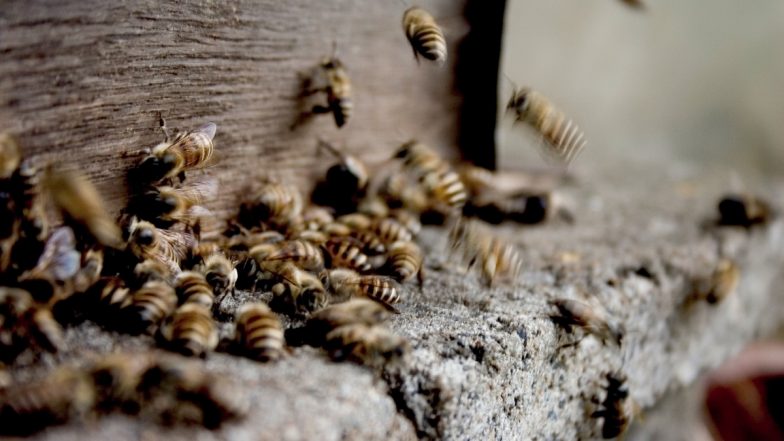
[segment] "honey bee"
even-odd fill
[[[428,146],[422,143],[412,140],[402,145],[396,152],[394,158],[402,159],[404,168],[416,176],[420,183],[427,193],[438,205],[442,205],[448,209],[461,209],[468,197],[467,191],[458,174],[452,169],[450,165]]]
[[[257,245],[269,244],[273,244],[281,242],[285,240],[285,236],[277,231],[272,230],[268,231],[258,232],[236,235],[227,239],[225,244],[226,248],[232,251],[247,251]]]
[[[281,261],[267,267],[275,281],[271,289],[273,296],[271,306],[276,309],[305,315],[325,307],[329,300],[321,280],[317,277],[299,268],[291,262]]]
[[[122,278],[115,276],[107,276],[99,279],[86,293],[89,299],[91,297],[93,303],[99,305],[102,310],[100,316],[109,317],[118,311],[130,301],[130,290],[126,285]]]
[[[21,150],[16,139],[8,133],[0,133],[0,179],[7,179],[11,177],[18,168],[22,158]]]
[[[204,260],[203,264],[199,265],[196,269],[204,275],[207,281],[212,286],[214,294],[221,299],[230,292],[234,290],[238,275],[234,265],[225,255],[219,253],[210,255]]]
[[[186,256],[195,243],[195,239],[188,233],[159,229],[149,222],[133,219],[129,228],[130,238],[128,244],[130,251],[140,260],[152,259],[162,262],[169,266],[170,273],[175,274],[179,272],[179,264]]]
[[[318,272],[324,269],[324,257],[320,248],[312,243],[301,240],[292,240],[273,245],[267,249],[268,254],[261,254],[262,247],[255,247],[250,251],[250,255],[255,258],[262,267],[265,262],[269,264],[275,264],[278,262],[290,262],[307,271]]]
[[[344,301],[351,298],[362,297],[369,298],[378,302],[394,311],[393,305],[400,302],[401,296],[396,288],[394,280],[383,276],[373,275],[360,275],[353,270],[345,269],[332,269],[327,272],[324,278],[329,289],[334,293],[336,301]]]
[[[309,80],[303,94],[307,96],[323,91],[326,95],[326,105],[314,105],[309,113],[314,115],[332,113],[337,127],[341,128],[351,116],[353,109],[353,104],[351,98],[351,84],[346,69],[341,61],[335,56],[323,58]]]
[[[171,266],[165,262],[153,259],[149,259],[141,261],[134,267],[132,285],[136,289],[148,281],[160,281],[168,283],[172,281]],[[179,268],[177,272],[179,273]]]
[[[104,246],[119,249],[123,246],[122,234],[120,229],[110,216],[97,190],[92,183],[79,173],[68,171],[55,171],[49,167],[44,177],[44,185],[67,222],[80,237],[85,234]]]
[[[418,214],[426,211],[430,208],[430,204],[428,195],[422,187],[416,183],[412,182],[404,173],[394,173],[382,180],[379,190],[379,194],[386,202],[390,208],[401,208]]]
[[[216,124],[210,122],[192,131],[178,134],[172,139],[167,131],[164,118],[160,118],[161,128],[166,136],[165,141],[155,146],[136,168],[132,170],[130,178],[131,182],[152,183],[177,176],[183,181],[185,170],[200,168],[207,166],[214,154],[214,146],[213,141],[217,128]]]
[[[385,218],[374,220],[369,229],[374,232],[381,242],[386,245],[400,241],[410,241],[414,238],[412,234],[403,224],[392,218]]]
[[[368,272],[371,268],[368,258],[362,251],[363,246],[361,242],[351,237],[337,237],[329,240],[322,246],[326,260],[326,266],[332,268],[346,268],[362,272]]]
[[[402,21],[402,25],[406,35],[412,47],[416,60],[420,54],[426,59],[436,62],[438,65],[442,65],[446,62],[447,56],[447,45],[442,31],[431,14],[419,7],[411,7],[405,11]]]
[[[329,353],[332,359],[341,361],[347,360],[373,367],[376,367],[401,360],[408,351],[409,346],[405,339],[380,326],[371,326],[360,323],[341,326],[331,331],[326,335],[324,347]]]
[[[18,278],[21,283],[32,280],[47,281],[51,287],[51,292],[47,292],[45,296],[38,292],[36,294],[37,299],[44,302],[49,301],[50,294],[54,296],[58,292],[64,295],[67,288],[57,289],[77,274],[81,265],[81,254],[75,250],[76,243],[73,232],[70,227],[61,227],[54,230],[47,241],[35,267],[23,273]]]
[[[191,303],[197,304],[208,308],[212,308],[214,301],[214,294],[212,286],[208,283],[204,275],[198,272],[192,271],[183,271],[176,277],[174,286],[178,299],[180,305]]]
[[[327,151],[337,158],[339,162],[328,169],[326,178],[332,185],[333,189],[348,193],[352,193],[364,191],[368,185],[369,175],[367,168],[364,163],[355,157],[342,152],[326,141],[319,139],[319,149],[323,149]]]
[[[399,223],[414,236],[418,235],[422,229],[422,225],[418,214],[406,209],[399,208],[390,211],[388,215]]]
[[[515,248],[511,243],[505,242],[502,238],[494,236],[487,231],[480,229],[478,225],[472,222],[466,222],[461,220],[455,224],[450,232],[450,240],[452,253],[459,250],[462,254],[462,259],[467,264],[469,271],[476,263],[480,265],[482,280],[488,287],[492,287],[498,279],[514,280],[520,272],[521,266],[521,259]]]
[[[361,213],[351,213],[340,216],[334,220],[337,222],[347,226],[352,230],[357,231],[366,230],[370,228],[373,223],[373,219],[369,216],[365,214]]]
[[[768,203],[761,199],[747,194],[730,194],[723,197],[720,201],[718,208],[720,214],[719,225],[740,226],[748,228],[754,225],[767,223],[770,220],[772,212]]]
[[[336,221],[326,224],[320,230],[329,236],[333,237],[342,236],[347,236],[351,234],[353,230],[349,226]]]
[[[300,216],[303,206],[303,202],[299,190],[295,187],[275,182],[265,182],[249,201],[244,202],[241,206],[238,220],[245,228],[251,228],[266,224],[274,228],[286,228]]]
[[[277,315],[270,310],[268,306],[262,303],[246,303],[239,308],[236,315],[234,341],[238,352],[252,359],[264,362],[280,359],[284,354],[284,336],[283,327]]]
[[[552,301],[551,304],[557,309],[556,313],[549,315],[552,321],[569,332],[576,327],[581,329],[586,332],[595,336],[604,343],[608,341],[620,346],[623,337],[623,333],[620,328],[611,324],[607,319],[604,312],[598,307],[592,306],[576,300],[560,298]]]
[[[408,241],[397,241],[390,245],[387,252],[387,270],[391,276],[400,283],[404,283],[410,280],[416,275],[421,289],[424,281],[423,266],[424,257],[422,251],[416,243]]]
[[[385,200],[381,196],[375,195],[368,195],[361,200],[357,206],[357,210],[358,212],[374,218],[382,218],[390,215],[390,209]]]
[[[307,242],[317,246],[321,246],[325,244],[329,239],[329,235],[323,232],[319,231],[307,230],[303,230],[289,236],[289,239],[294,240],[299,240]]]
[[[173,312],[177,304],[177,296],[173,288],[169,285],[163,282],[157,281],[148,281],[140,288],[132,293],[129,300],[123,308],[126,316],[128,330],[133,333],[143,333],[148,331]]]
[[[177,187],[167,186],[153,187],[145,192],[132,206],[132,211],[141,217],[155,222],[161,226],[169,226],[177,222],[181,222],[191,225],[210,212],[201,206],[216,197],[218,188],[217,181],[213,179],[192,180]]]
[[[0,390],[0,435],[9,436],[27,436],[44,429],[48,426],[65,423],[72,418],[83,418],[89,414],[95,404],[95,391],[87,377],[80,372],[69,368],[59,368],[41,379],[25,383],[15,384]]]
[[[549,219],[557,217],[569,223],[574,222],[574,216],[564,203],[563,199],[557,193],[546,191],[522,191],[511,194],[499,194],[487,192],[476,197],[465,207],[464,214],[477,217],[487,222],[496,224],[509,220],[523,224],[537,224]]]
[[[528,124],[542,136],[548,148],[545,151],[563,163],[568,164],[580,153],[587,143],[582,132],[578,126],[552,105],[548,99],[539,93],[529,88],[514,89],[507,106],[507,112],[513,112],[516,117],[516,122],[523,122]]]
[[[626,431],[636,412],[634,403],[629,397],[628,389],[625,385],[626,380],[624,375],[620,374],[607,374],[606,377],[608,383],[606,389],[606,395],[601,404],[600,409],[592,413],[593,418],[603,418],[602,431],[602,438],[609,439],[617,438]]]
[[[218,343],[218,331],[209,308],[197,303],[185,303],[174,312],[161,327],[161,334],[170,349],[187,356],[205,357],[207,352],[214,350]]]
[[[100,279],[103,268],[104,258],[103,250],[99,248],[92,248],[81,254],[81,267],[74,276],[74,290],[77,292],[83,292],[88,289]]]
[[[362,324],[370,326],[382,323],[388,319],[391,314],[389,310],[378,302],[364,298],[355,298],[342,303],[331,305],[312,314],[308,319],[305,326],[287,331],[287,340],[296,343],[306,343],[312,346],[319,347],[323,345],[327,334],[331,331],[339,327],[352,324]]]

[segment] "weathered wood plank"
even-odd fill
[[[99,186],[116,210],[122,205],[126,191],[122,183],[125,170],[138,160],[120,155],[161,142],[157,113],[162,112],[171,128],[189,129],[209,120],[219,124],[215,141],[220,160],[209,172],[220,177],[223,197],[211,207],[218,215],[229,215],[237,203],[237,196],[249,179],[268,174],[303,184],[323,159],[316,156],[316,137],[320,136],[346,146],[371,162],[382,159],[398,144],[414,135],[454,153],[459,97],[453,91],[453,55],[445,68],[416,62],[399,23],[406,6],[403,2],[343,0],[320,2],[301,0],[281,2],[273,0],[136,2],[115,3],[90,0],[53,5],[43,0],[5,1],[0,12],[0,130],[17,134],[27,153],[41,162],[76,162]],[[291,132],[290,126],[298,115],[299,75],[332,51],[333,40],[353,80],[355,113],[346,126],[338,131],[330,116],[321,117]],[[444,18],[451,54],[467,29],[461,14],[464,1],[432,0],[420,2],[438,18]]]

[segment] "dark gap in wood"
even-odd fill
[[[458,141],[464,159],[477,165],[495,170],[496,164],[495,138],[497,98],[497,82],[500,60],[506,0],[468,0],[464,10],[464,15],[470,26],[470,31],[459,45],[457,52],[456,75],[456,89],[463,97],[459,118],[460,118]]]

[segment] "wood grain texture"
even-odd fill
[[[451,57],[445,68],[415,61],[400,24],[405,2],[388,0],[280,1],[273,0],[136,2],[68,1],[57,5],[41,0],[6,0],[0,10],[0,130],[17,134],[26,153],[41,163],[77,163],[99,187],[116,211],[125,201],[124,173],[138,158],[121,156],[161,142],[157,112],[162,112],[170,128],[191,129],[209,120],[217,123],[216,149],[220,160],[206,172],[220,177],[222,197],[209,207],[222,217],[233,214],[239,195],[253,178],[270,175],[305,186],[315,172],[322,170],[326,156],[316,156],[316,137],[324,137],[372,162],[384,159],[395,146],[413,136],[438,146],[450,155],[456,155],[458,105],[460,100],[453,87],[454,48],[469,28],[461,17],[464,1],[438,0],[418,2],[443,21]],[[352,78],[355,113],[344,129],[337,130],[330,115],[321,116],[292,131],[290,127],[299,114],[300,75],[332,51],[333,41]]]

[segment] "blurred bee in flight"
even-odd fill
[[[586,144],[583,133],[575,123],[553,105],[548,98],[529,88],[515,88],[507,105],[507,112],[514,113],[517,122],[524,122],[534,129],[543,137],[546,147],[545,152],[550,156],[555,158],[564,164],[568,164],[579,155]]]
[[[443,65],[447,58],[447,47],[443,32],[436,22],[432,15],[423,9],[418,7],[411,7],[404,12],[402,23],[406,36],[412,47],[415,57],[418,62],[420,55],[426,59],[436,62],[439,65]]]
[[[326,104],[315,104],[310,111],[302,114],[298,123],[303,121],[313,115],[332,113],[336,125],[339,129],[344,126],[351,116],[353,109],[353,104],[351,98],[351,83],[346,69],[341,60],[335,56],[336,47],[333,47],[333,55],[323,58],[319,64],[305,80],[305,85],[302,95],[307,96],[322,92],[326,95]]]

